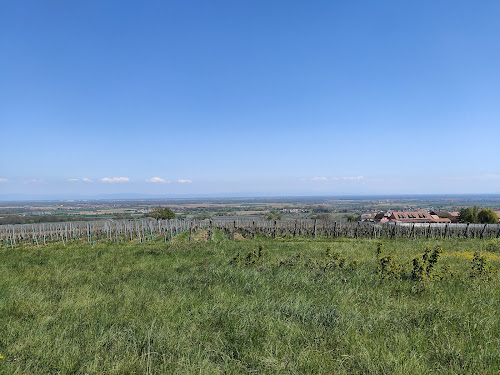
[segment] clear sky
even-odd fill
[[[0,1],[0,195],[17,193],[70,195],[118,193],[161,194],[244,194],[301,195],[444,193],[500,193],[500,1],[490,1],[218,1],[4,0]]]

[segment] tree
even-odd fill
[[[476,206],[465,208],[460,211],[460,215],[461,221],[469,223],[477,223],[479,222],[478,215],[479,211],[477,205],[474,205]]]
[[[149,214],[149,216],[154,218],[158,220],[162,219],[163,220],[170,219],[174,219],[175,218],[175,214],[171,209],[167,208],[156,207]]]
[[[497,215],[493,210],[489,209],[482,209],[478,214],[478,219],[480,223],[485,223],[496,224],[500,221]]]
[[[323,220],[328,221],[326,220],[331,220],[331,216],[330,215],[325,213],[320,213],[322,214],[317,214],[312,216],[312,218]]]

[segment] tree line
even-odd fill
[[[495,224],[499,222],[499,219],[497,215],[493,210],[484,208],[480,210],[475,204],[474,206],[465,208],[460,211],[460,218],[462,222],[469,223],[485,223]]]

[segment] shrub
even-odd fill
[[[336,252],[332,252],[331,248],[329,247],[328,247],[323,255],[323,256],[319,261],[319,266],[325,271],[329,269],[343,269],[346,263],[346,258],[341,255],[340,253]]]
[[[262,246],[259,246],[258,250],[255,250],[248,252],[246,256],[242,257],[239,251],[234,258],[230,261],[230,264],[234,265],[241,264],[248,266],[260,264],[262,263],[265,253]]]
[[[412,275],[411,275],[414,280],[423,281],[435,279],[442,279],[448,272],[448,267],[442,268],[438,271],[436,270],[436,266],[441,255],[443,251],[442,246],[436,246],[433,251],[430,246],[427,246],[424,253],[421,257],[417,257],[413,259],[413,266]]]
[[[295,266],[303,264],[308,262],[310,258],[305,258],[305,256],[300,252],[299,251],[296,255],[289,258],[281,259],[278,263],[278,267],[285,266]]]
[[[396,262],[391,254],[383,256],[384,249],[382,243],[377,243],[377,274],[380,279],[394,279],[401,278],[404,272],[404,268]]]
[[[338,252],[333,251],[329,246],[324,253],[319,258],[315,259],[304,255],[300,252],[289,258],[282,259],[278,262],[278,266],[304,266],[309,269],[320,273],[324,273],[331,270],[343,270],[341,269],[356,270],[359,268],[359,262],[355,259],[349,262]]]
[[[488,281],[492,280],[497,274],[498,270],[489,262],[485,256],[480,253],[481,252],[476,251],[472,260],[470,277],[476,279],[480,279]]]

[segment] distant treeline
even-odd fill
[[[85,219],[78,217],[71,217],[51,215],[30,215],[26,216],[12,215],[8,215],[8,216],[0,218],[0,225],[9,224],[29,224],[42,223],[57,222],[80,221]]]

